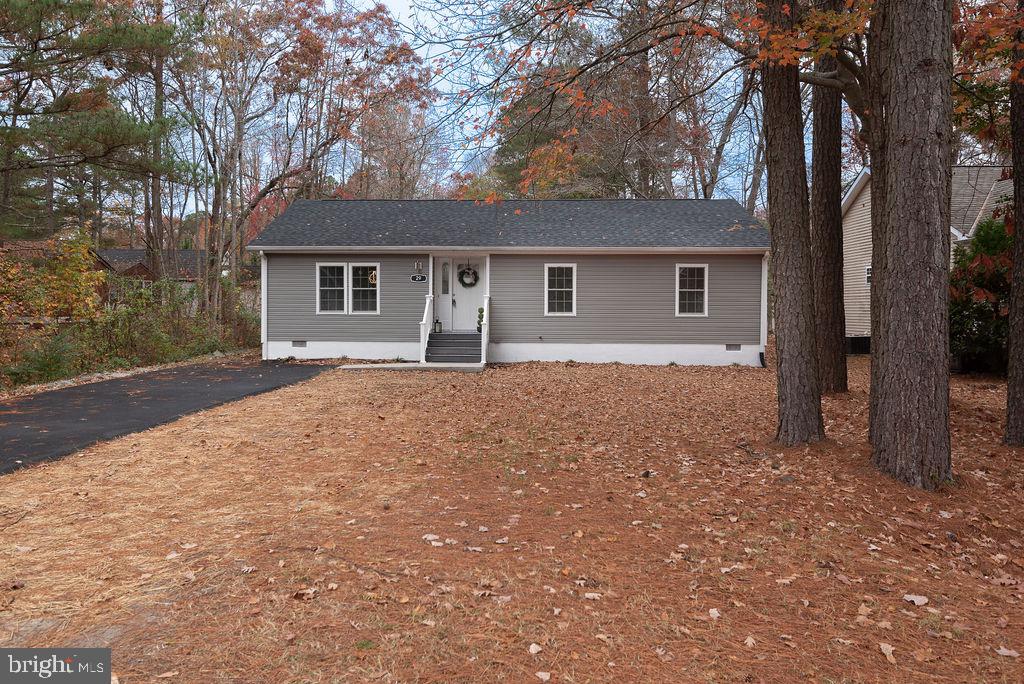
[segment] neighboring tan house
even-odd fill
[[[387,359],[469,363],[566,360],[650,364],[762,365],[767,335],[767,229],[733,200],[565,200],[505,201],[492,204],[453,200],[298,200],[247,246],[261,254],[263,357]]]
[[[871,236],[871,192],[870,173],[864,169],[844,196],[842,204],[844,268],[844,302],[846,317],[846,335],[854,351],[866,351],[871,332],[870,323],[870,294],[872,247]],[[1012,196],[1012,179],[1006,178],[1003,166],[954,166],[952,178],[951,211],[951,248],[970,241],[979,223],[992,216],[996,208]]]

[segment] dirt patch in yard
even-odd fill
[[[953,392],[954,485],[934,495],[901,487],[871,469],[866,442],[867,359],[853,359],[850,394],[825,400],[827,442],[810,448],[781,449],[771,445],[775,409],[773,372],[746,368],[660,368],[613,365],[527,364],[490,369],[482,375],[330,371],[308,382],[211,410],[0,479],[0,645],[111,644],[120,681],[169,681],[540,681],[550,672],[550,681],[1020,681],[1024,676],[1024,613],[1021,608],[1024,562],[1023,453],[999,445],[1006,386],[989,380],[955,379]]]

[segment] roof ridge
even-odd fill
[[[486,200],[468,199],[438,198],[383,199],[365,198],[340,198],[331,197],[318,199],[300,198],[294,202],[454,202],[487,204],[498,206],[503,203],[514,202],[570,202],[574,203],[593,202],[737,202],[732,198],[516,198],[496,200],[488,203]]]

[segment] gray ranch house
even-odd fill
[[[402,359],[411,361],[469,363],[540,361],[618,362],[639,364],[762,365],[767,335],[767,229],[732,200],[553,200],[507,201],[491,204],[454,200],[297,200],[247,247],[261,255],[263,359],[304,358]]]

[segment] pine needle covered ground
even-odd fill
[[[1022,681],[1024,643],[1024,454],[999,445],[1006,385],[986,379],[954,379],[952,400],[955,483],[935,495],[905,488],[871,469],[866,442],[867,359],[853,359],[851,394],[824,400],[828,441],[812,448],[779,449],[770,444],[774,423],[774,373],[757,369],[659,368],[612,365],[530,364],[493,368],[480,375],[333,371],[302,384],[223,406],[0,479],[0,645],[111,645],[120,682],[158,681],[786,681]]]

